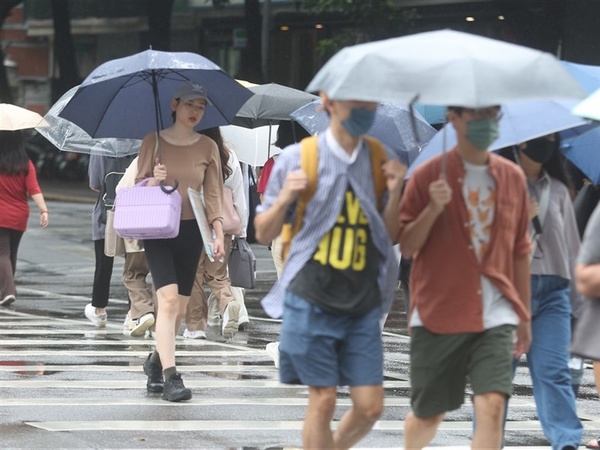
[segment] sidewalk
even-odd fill
[[[41,178],[38,180],[43,194],[46,200],[82,203],[95,203],[99,194],[93,191],[89,188],[88,181],[82,181],[78,182],[70,181],[65,181],[49,178]]]

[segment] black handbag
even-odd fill
[[[240,238],[235,238],[232,244],[228,262],[229,275],[231,286],[249,289],[254,289],[256,282],[256,259],[249,244],[246,239]]]

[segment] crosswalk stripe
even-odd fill
[[[111,350],[107,351],[99,350],[68,350],[52,350],[52,354],[58,356],[98,356],[117,357],[121,356],[136,357],[147,357],[149,349],[140,351],[134,350]],[[263,356],[266,360],[268,357],[263,350],[252,349],[248,349],[244,351],[201,351],[181,350],[177,349],[177,356],[186,357],[224,357],[259,356]],[[24,356],[48,356],[48,350],[39,349],[41,350],[25,350],[19,351],[19,355]],[[0,350],[0,356],[15,356],[15,350]]]
[[[165,406],[164,400],[158,398],[146,398],[141,396],[128,398],[23,398],[3,399],[3,405],[8,406],[122,406]],[[204,398],[195,396],[189,401],[178,403],[177,406],[235,405],[278,406],[308,406],[308,397],[299,398],[287,397],[250,397]],[[385,407],[410,407],[410,398],[385,398]],[[535,404],[531,402],[511,402],[511,407],[518,408],[535,408]],[[341,398],[336,401],[337,406],[347,407],[352,405],[351,399]]]
[[[51,380],[34,380],[30,379],[24,380],[5,380],[1,383],[3,388],[25,389],[50,389],[54,388],[63,389],[145,389],[146,378],[135,380],[115,380],[114,378],[109,380],[104,379],[100,380],[69,380],[65,381]],[[282,384],[278,381],[272,380],[234,380],[221,378],[213,380],[185,380],[185,386],[191,388],[203,388],[207,389],[224,388],[242,388],[265,389],[279,388],[284,389],[291,389],[306,388],[305,386],[297,385]],[[406,388],[410,386],[408,382],[394,381],[384,382],[384,388],[396,389],[399,388]]]
[[[185,431],[260,430],[301,430],[303,426],[303,421],[239,421],[229,420],[225,421],[215,420],[171,420],[167,421],[153,420],[149,421],[141,420],[98,421],[69,421],[25,422],[29,425],[51,431]],[[541,431],[541,426],[538,421],[509,421],[506,425],[507,431]],[[456,421],[454,422],[442,422],[438,429],[442,431],[471,431],[473,426],[472,421]],[[404,428],[404,421],[389,421],[378,421],[373,428],[374,431],[393,431],[402,432]],[[334,421],[331,428],[336,428],[339,422]],[[600,426],[600,422],[596,422],[595,427]]]
[[[165,408],[224,407],[256,407],[258,416],[270,408],[305,408],[308,404],[308,390],[306,386],[281,384],[278,380],[278,372],[263,348],[257,349],[233,342],[176,339],[178,357],[198,358],[209,363],[177,366],[184,372],[208,374],[202,379],[185,378],[185,385],[199,393],[189,402],[167,403],[157,395],[147,395],[141,363],[155,343],[153,339],[134,339],[122,335],[122,326],[114,323],[103,329],[94,328],[84,320],[70,319],[45,319],[40,316],[8,310],[0,312],[0,335],[4,336],[0,353],[0,372],[8,378],[1,381],[2,388],[29,392],[26,397],[2,398],[2,406],[10,412],[34,407],[39,410],[64,407],[89,409],[90,415],[74,417],[80,419],[94,417],[94,407],[149,407],[158,412]],[[304,427],[301,420],[75,420],[54,421],[33,420],[22,420],[26,425],[51,432],[62,431],[201,431],[214,432],[243,431],[271,433],[298,432]],[[410,389],[405,372],[385,370],[384,389]],[[379,420],[371,433],[397,432],[400,442],[404,424],[403,420]],[[515,420],[507,422],[507,430],[542,433],[538,420]],[[466,434],[472,430],[472,421],[449,421],[442,422],[439,430]],[[114,364],[56,364],[62,358],[84,357],[97,358],[109,357]],[[535,414],[534,399],[512,398],[510,404],[531,419]],[[385,408],[401,408],[400,413],[410,407],[410,399],[406,397],[385,397]],[[582,416],[584,429],[600,432],[600,418],[592,416]],[[344,408],[351,406],[347,388],[342,388],[336,406]],[[405,364],[406,355],[392,354],[387,359]],[[388,339],[407,340],[406,336],[387,333]],[[303,412],[289,416],[274,416],[278,419],[303,417]],[[108,390],[118,391],[118,397],[103,397]],[[45,373],[52,376],[16,378],[15,375],[41,375]],[[49,364],[35,362],[35,356],[55,363]],[[467,449],[466,445],[434,448]],[[55,374],[64,374],[64,379],[56,379]],[[63,392],[78,393],[57,397]],[[525,448],[533,450],[537,447],[509,447],[504,448]],[[78,372],[87,374],[76,380]],[[112,374],[109,379],[103,374]]]

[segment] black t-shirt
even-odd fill
[[[327,312],[353,316],[363,315],[381,304],[381,296],[377,281],[379,270],[380,255],[371,238],[369,223],[353,190],[348,185],[342,210],[334,226],[323,238],[313,256],[299,272],[290,285],[288,290],[314,304]]]

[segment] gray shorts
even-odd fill
[[[423,327],[415,327],[411,329],[410,375],[411,387],[411,404],[413,412],[417,417],[426,418],[459,408],[464,402],[467,378],[469,378],[475,395],[491,392],[498,392],[510,396],[512,392],[512,374],[514,325],[503,325],[480,333],[440,334],[431,333]]]

